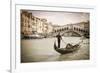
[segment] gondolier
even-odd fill
[[[56,44],[56,40],[54,43],[54,47],[55,51],[56,51],[61,54],[64,54],[73,52],[79,49],[81,45],[80,45],[83,41],[83,40],[74,45],[73,45],[69,43],[66,44],[66,41],[65,43],[60,34],[60,33],[56,36],[58,40],[58,47]],[[66,45],[65,47],[60,48],[60,44],[61,38],[62,40]]]
[[[58,44],[58,48],[60,48],[60,44],[62,37],[60,34],[60,32],[59,32],[56,37],[57,37]]]

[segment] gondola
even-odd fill
[[[70,43],[70,47],[66,46],[65,48],[58,48],[56,44],[56,42],[54,42],[54,48],[57,52],[61,54],[65,54],[73,52],[79,49],[80,44],[72,45]],[[69,45],[68,43],[67,45]]]

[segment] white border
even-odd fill
[[[23,71],[21,72],[26,71],[31,71],[35,72],[36,71],[51,70],[62,69],[76,68],[85,67],[83,68],[91,66],[93,66],[91,67],[95,66],[96,62],[94,61],[96,61],[95,56],[95,51],[96,53],[95,48],[96,50],[95,45],[95,37],[96,39],[95,33],[96,29],[94,29],[95,27],[95,17],[94,19],[95,15],[94,17],[95,9],[92,7],[81,7],[73,6],[75,7],[71,6],[73,7],[69,6],[49,6],[43,5],[45,6],[41,5],[30,5],[18,4],[14,4],[15,7],[13,7],[12,12],[12,23],[11,21],[12,25],[12,44],[11,48],[12,47],[11,51],[12,55],[11,55],[12,57],[11,64],[12,62],[11,66],[12,72]],[[29,63],[24,64],[26,63],[22,64],[20,62],[20,9],[25,9],[38,10],[42,10],[57,11],[64,11],[79,12],[90,12],[90,25],[91,23],[90,28],[91,28],[90,33],[91,33],[90,38],[91,36],[90,41],[90,60],[73,61],[69,61],[57,62],[49,62],[35,63],[31,63],[27,64]]]

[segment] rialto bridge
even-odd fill
[[[85,36],[86,33],[88,37],[89,35],[89,28],[85,28],[81,26],[75,25],[69,25],[67,26],[62,26],[64,27],[60,26],[55,28],[51,34],[53,36],[55,36],[60,32],[61,35],[64,36]]]

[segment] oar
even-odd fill
[[[66,45],[66,43],[62,38],[62,40]]]

